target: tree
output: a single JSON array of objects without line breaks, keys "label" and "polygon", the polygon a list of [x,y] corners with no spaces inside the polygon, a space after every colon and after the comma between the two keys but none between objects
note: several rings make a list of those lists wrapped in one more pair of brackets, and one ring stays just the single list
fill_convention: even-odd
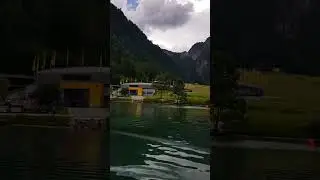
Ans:
[{"label": "tree", "polygon": [[187,95],[184,89],[185,85],[183,81],[181,80],[177,80],[174,82],[173,89],[173,95],[174,93],[177,97],[177,103],[179,104],[183,104],[187,102]]},{"label": "tree", "polygon": [[212,89],[213,87],[212,93],[214,112],[214,130],[217,131],[219,121],[225,121],[235,118],[233,115],[240,112],[241,114],[245,113],[245,107],[244,101],[239,100],[237,96],[237,92],[238,86],[237,80],[239,79],[239,74],[236,69],[236,64],[232,56],[223,52],[219,51],[215,51],[213,54],[213,69],[212,67],[213,75],[213,82]]},{"label": "tree", "polygon": [[8,79],[0,79],[0,100],[3,100],[7,97],[8,93],[9,82]]},{"label": "tree", "polygon": [[38,85],[38,86],[31,96],[35,99],[36,99],[39,105],[42,106],[46,106],[54,104],[59,104],[61,99],[61,95],[59,87],[57,84],[44,84],[42,85]]},{"label": "tree", "polygon": [[120,94],[124,96],[128,96],[129,89],[127,88],[121,88]]},{"label": "tree", "polygon": [[176,78],[171,74],[167,72],[162,72],[160,73],[155,76],[155,81],[156,79],[157,83],[154,83],[156,88],[160,91],[161,95],[161,100],[162,98],[163,91],[167,91],[172,90],[171,87],[172,82],[176,80]]}]

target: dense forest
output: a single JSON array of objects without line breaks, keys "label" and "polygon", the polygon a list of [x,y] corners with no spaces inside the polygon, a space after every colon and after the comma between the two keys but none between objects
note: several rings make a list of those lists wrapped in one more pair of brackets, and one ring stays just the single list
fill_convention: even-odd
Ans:
[{"label": "dense forest", "polygon": [[318,49],[320,40],[320,36],[319,32],[320,28],[316,23],[320,18],[320,10],[319,12],[320,1],[316,0],[264,0],[260,1],[250,0],[245,0],[241,1],[235,0],[218,0],[212,2],[212,27],[214,27],[212,36],[213,48],[222,51],[235,57],[238,66],[245,67],[249,69],[256,68],[263,70],[270,70],[274,67],[280,68],[283,72],[316,75],[320,75],[318,68],[320,64],[320,52]]},{"label": "dense forest", "polygon": [[103,55],[104,64],[109,64],[106,49],[107,32],[108,12],[104,0],[5,0],[0,2],[0,20],[1,24],[0,28],[1,50],[0,56],[2,63],[0,70],[1,73],[11,73],[32,74],[32,65],[33,60],[36,56],[42,59],[44,58],[51,59],[53,54],[56,54],[56,66],[65,66],[67,50],[69,54],[69,65],[81,65],[80,57],[84,57],[86,64],[91,65],[96,64]]},{"label": "dense forest", "polygon": [[[16,0],[12,1],[7,0],[0,2],[0,19],[1,23],[0,32],[2,46],[0,56],[3,64],[0,68],[1,73],[25,74],[32,75],[33,60],[38,59],[40,63],[39,68],[48,68],[50,65],[50,60],[55,59],[55,67],[91,65],[96,65],[111,66],[112,79],[116,84],[122,78],[129,78],[132,80],[137,80],[150,81],[160,74],[169,73],[172,77],[184,79],[186,81],[198,81],[195,65],[195,61],[188,57],[182,59],[168,55],[163,49],[153,44],[137,26],[125,17],[121,10],[110,4],[108,8],[104,0],[47,0],[43,1],[37,0]],[[190,68],[195,70],[192,75]],[[189,64],[188,69],[184,64]],[[45,59],[46,63],[42,63]]]},{"label": "dense forest", "polygon": [[181,68],[158,46],[149,41],[147,37],[134,23],[127,19],[121,10],[111,4],[110,7],[110,33],[111,39],[110,44],[110,57],[112,77],[114,81],[119,81],[119,78],[125,77],[130,79],[134,79],[146,81],[149,81],[155,78],[157,74],[166,72],[171,74],[176,77],[181,77],[182,73]]}]

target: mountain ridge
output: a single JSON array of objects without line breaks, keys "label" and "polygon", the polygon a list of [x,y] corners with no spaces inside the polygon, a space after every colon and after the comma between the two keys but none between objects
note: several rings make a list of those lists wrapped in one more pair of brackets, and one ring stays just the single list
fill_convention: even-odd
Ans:
[{"label": "mountain ridge", "polygon": [[209,72],[210,66],[209,68],[210,56],[210,42],[211,38],[209,37],[203,42],[198,42],[193,45],[188,51],[180,52],[174,52],[167,50],[163,49],[163,51],[171,57],[183,70],[184,74],[183,77],[188,81],[193,82],[197,82],[206,84],[209,83]]},{"label": "mountain ridge", "polygon": [[111,71],[113,72],[113,76],[120,76],[133,77],[140,79],[143,77],[148,80],[149,78],[153,79],[155,75],[163,72],[167,72],[188,82],[208,83],[209,81],[208,68],[210,43],[208,38],[206,41],[197,43],[192,46],[188,52],[174,52],[161,48],[157,45],[152,43],[138,26],[128,19],[121,10],[112,4],[110,5],[110,16],[111,52]]},{"label": "mountain ridge", "polygon": [[[147,37],[139,28],[136,24],[126,18],[122,11],[111,3],[110,8],[110,23],[111,45],[111,56],[114,56],[111,60],[115,64],[119,59],[124,58],[123,55],[126,54],[130,54],[130,58],[134,59],[132,63],[137,63],[143,62],[152,64],[158,71],[167,71],[178,76],[179,76],[179,68],[172,60],[168,55],[164,53],[160,47],[152,43]],[[114,47],[116,43],[118,47]],[[120,57],[115,57],[117,54]],[[121,49],[116,49],[119,47]]]}]

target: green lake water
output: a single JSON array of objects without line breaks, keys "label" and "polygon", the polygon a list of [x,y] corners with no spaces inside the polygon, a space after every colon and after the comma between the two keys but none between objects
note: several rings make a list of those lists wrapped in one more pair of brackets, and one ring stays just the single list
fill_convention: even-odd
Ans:
[{"label": "green lake water", "polygon": [[[110,145],[105,138],[109,135],[104,132],[87,129],[76,130],[68,128],[28,127],[6,126],[0,126],[0,169],[1,179],[19,180],[30,179],[75,180],[88,179],[108,179],[106,166],[108,153],[110,150],[111,166],[111,180],[210,180],[210,171],[209,158],[210,154],[209,111],[204,109],[190,107],[180,108],[173,106],[150,104],[111,103],[110,134]],[[274,180],[279,179],[284,180],[288,179],[293,180],[316,180],[320,179],[320,153],[296,148],[291,145],[287,145],[262,142],[252,142],[244,147],[215,147],[212,151],[211,172],[213,176],[212,179],[221,180]],[[262,144],[277,147],[277,149],[256,148]],[[302,144],[298,146],[308,146]]]},{"label": "green lake water", "polygon": [[0,152],[0,169],[1,179],[8,180],[22,180],[45,179],[60,180],[103,179],[107,178],[106,163],[106,157],[107,147],[108,147],[104,138],[106,136],[100,132],[87,130],[79,131],[77,132],[71,129],[60,128],[17,127],[9,126],[4,126],[0,128],[0,141],[1,145]]},{"label": "green lake water", "polygon": [[197,179],[206,180],[210,179],[210,168],[209,164],[210,148],[209,117],[209,111],[205,109],[195,108],[178,108],[174,106],[170,106],[154,104],[113,103],[111,105],[110,138],[111,180],[135,180],[171,180],[175,179],[188,180],[192,180]]}]

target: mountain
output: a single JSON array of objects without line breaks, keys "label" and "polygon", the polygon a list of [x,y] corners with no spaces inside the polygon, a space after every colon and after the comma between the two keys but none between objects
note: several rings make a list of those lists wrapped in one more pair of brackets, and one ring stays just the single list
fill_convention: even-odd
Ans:
[{"label": "mountain", "polygon": [[179,67],[180,71],[182,75],[180,76],[187,82],[196,82],[199,78],[197,77],[196,70],[196,61],[193,60],[188,54],[188,52],[176,53],[178,52],[173,52],[166,50],[163,49],[163,50],[167,55],[171,57],[171,58]]},{"label": "mountain", "polygon": [[178,64],[182,72],[182,75],[185,80],[189,82],[208,83],[209,83],[209,75],[210,69],[209,65],[210,59],[210,38],[211,37],[207,38],[205,42],[200,42],[196,43],[192,46],[188,52],[175,53],[167,50],[163,50],[166,54],[170,56],[176,64]]},{"label": "mountain", "polygon": [[181,68],[174,62],[170,56],[165,53],[159,46],[153,44],[141,30],[134,23],[127,19],[121,10],[111,4],[110,7],[110,27],[111,47],[110,51],[111,69],[113,77],[117,77],[121,76],[141,78],[143,76],[148,78],[153,77],[160,72],[168,72],[176,76],[181,76]]},{"label": "mountain", "polygon": [[188,53],[196,63],[196,72],[199,77],[201,82],[208,83],[210,80],[210,62],[210,38],[211,37],[207,38],[205,42],[196,43],[196,44],[192,46]]}]

